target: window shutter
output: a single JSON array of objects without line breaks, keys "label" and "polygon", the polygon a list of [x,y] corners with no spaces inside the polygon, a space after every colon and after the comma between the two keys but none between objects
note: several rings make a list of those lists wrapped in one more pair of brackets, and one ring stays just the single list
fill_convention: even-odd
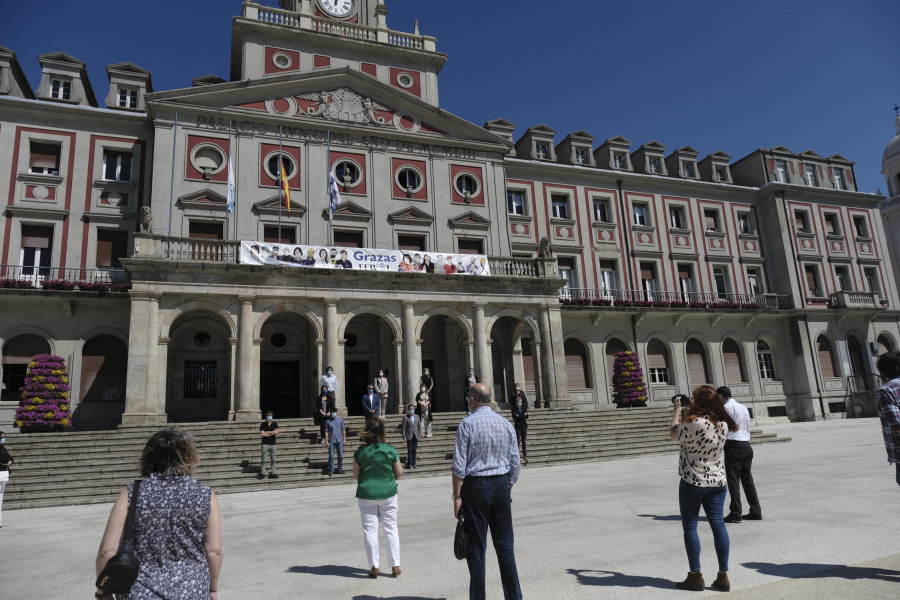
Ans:
[{"label": "window shutter", "polygon": [[53,233],[52,228],[42,227],[36,226],[22,225],[22,235],[21,248],[50,248]]},{"label": "window shutter", "polygon": [[32,143],[30,147],[31,153],[29,166],[34,167],[56,169],[58,168],[60,152],[60,147],[52,144]]},{"label": "window shutter", "polygon": [[690,279],[691,277],[690,271],[690,267],[686,265],[678,265],[678,279]]},{"label": "window shutter", "polygon": [[653,271],[651,266],[642,264],[641,267],[641,280],[653,280]]},{"label": "window shutter", "polygon": [[363,237],[362,232],[342,231],[334,231],[334,243],[338,246],[354,248],[362,248],[362,239]]},{"label": "window shutter", "polygon": [[820,366],[823,378],[835,378],[834,366],[832,358],[832,350],[830,342],[825,337],[819,337],[817,344],[817,349]]},{"label": "window shutter", "polygon": [[808,266],[806,269],[807,287],[810,292],[812,292],[817,289],[815,272],[813,268]]},{"label": "window shutter", "polygon": [[743,371],[743,366],[741,361],[740,350],[736,342],[727,338],[723,344],[723,355],[725,370],[726,383],[746,382],[746,378]]},{"label": "window shutter", "polygon": [[704,351],[701,345],[698,341],[692,339],[688,343],[686,348],[689,383],[692,389],[700,385],[708,383],[708,379]]},{"label": "window shutter", "polygon": [[588,387],[587,382],[586,363],[587,365],[585,348],[578,340],[572,339],[567,339],[564,344],[564,348],[566,365],[566,371],[569,389],[584,389]]},{"label": "window shutter", "polygon": [[647,368],[667,368],[667,355],[665,346],[659,339],[653,339],[648,343],[647,350]]},{"label": "window shutter", "polygon": [[706,212],[704,215],[705,229],[710,230],[715,230],[716,228],[715,217],[715,213]]}]

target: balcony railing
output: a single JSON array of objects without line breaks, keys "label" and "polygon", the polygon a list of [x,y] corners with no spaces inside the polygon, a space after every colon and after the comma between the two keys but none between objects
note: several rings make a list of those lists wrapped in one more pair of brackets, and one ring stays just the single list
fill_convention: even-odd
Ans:
[{"label": "balcony railing", "polygon": [[879,205],[879,209],[884,210],[893,206],[900,204],[900,195],[896,195],[883,201]]},{"label": "balcony railing", "polygon": [[130,284],[124,269],[90,269],[11,265],[0,265],[0,289],[36,289],[69,291],[73,290],[88,291],[126,291]]},{"label": "balcony railing", "polygon": [[847,391],[852,392],[868,391],[877,390],[882,384],[882,378],[877,374],[866,374],[862,375],[852,375],[847,377]]},{"label": "balcony railing", "polygon": [[848,291],[841,291],[830,295],[830,306],[833,308],[881,308],[880,298],[877,294],[870,292]]},{"label": "balcony railing", "polygon": [[585,288],[562,288],[560,292],[560,302],[567,305],[584,306],[604,306],[626,308],[634,307],[643,308],[742,310],[784,310],[793,308],[791,297],[787,295],[765,294],[733,294],[665,291],[623,290],[589,289]]}]

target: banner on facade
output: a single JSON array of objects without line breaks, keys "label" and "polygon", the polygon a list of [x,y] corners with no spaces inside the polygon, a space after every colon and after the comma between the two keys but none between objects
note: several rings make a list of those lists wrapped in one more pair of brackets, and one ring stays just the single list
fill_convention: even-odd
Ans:
[{"label": "banner on facade", "polygon": [[288,266],[293,267],[366,270],[471,275],[490,275],[489,263],[485,255],[469,254],[447,254],[400,250],[382,250],[378,249],[299,245],[252,241],[241,241],[240,264]]}]

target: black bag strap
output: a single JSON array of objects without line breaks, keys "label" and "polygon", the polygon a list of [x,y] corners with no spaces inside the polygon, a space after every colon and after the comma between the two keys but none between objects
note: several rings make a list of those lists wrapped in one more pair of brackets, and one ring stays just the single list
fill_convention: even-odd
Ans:
[{"label": "black bag strap", "polygon": [[128,510],[126,519],[123,542],[131,543],[133,538],[134,517],[141,483],[141,478],[135,481],[133,488],[131,499]]}]

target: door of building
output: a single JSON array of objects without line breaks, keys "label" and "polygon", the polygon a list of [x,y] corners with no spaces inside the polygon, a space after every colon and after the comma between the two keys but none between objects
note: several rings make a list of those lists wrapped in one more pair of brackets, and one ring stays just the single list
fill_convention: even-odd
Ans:
[{"label": "door of building", "polygon": [[362,415],[362,397],[366,391],[367,385],[373,381],[370,371],[369,361],[345,361],[345,399],[349,415]]},{"label": "door of building", "polygon": [[301,417],[300,408],[299,361],[263,361],[260,366],[260,407],[262,415],[271,410],[274,414],[275,420]]}]

